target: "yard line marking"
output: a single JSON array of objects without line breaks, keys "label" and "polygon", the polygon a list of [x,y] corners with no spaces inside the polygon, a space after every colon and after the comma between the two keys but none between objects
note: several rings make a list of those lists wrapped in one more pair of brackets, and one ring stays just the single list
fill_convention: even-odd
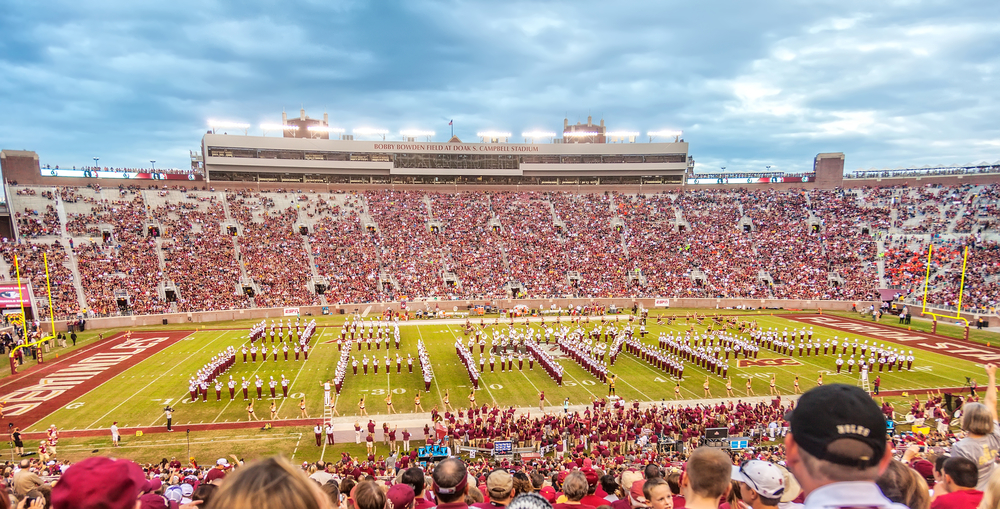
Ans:
[{"label": "yard line marking", "polygon": [[[440,388],[437,381],[437,376],[434,376],[433,379],[434,385],[437,391],[439,397],[438,401],[443,403],[443,396],[441,393]],[[420,327],[417,327],[418,335],[420,336],[420,340],[423,342],[422,332]],[[417,390],[419,391],[419,387]]]},{"label": "yard line marking", "polygon": [[[303,360],[303,362],[298,371],[295,377],[289,385],[290,392],[293,385],[294,385],[301,373],[305,367],[307,360]],[[283,406],[284,402],[290,398],[282,398],[282,400],[278,407],[277,411],[280,415],[280,411]],[[319,330],[321,331],[327,329],[325,327]],[[312,342],[312,338],[310,338],[310,345]],[[302,391],[304,396],[305,392],[306,391]]]},{"label": "yard line marking", "polygon": [[[113,412],[119,408],[125,403],[150,386],[158,381],[162,377],[166,376],[166,371],[158,376],[141,389],[137,391],[93,422],[90,426],[91,428],[100,422]],[[178,365],[185,362],[193,356],[213,343],[222,337],[226,333],[223,333],[216,338],[204,344],[201,348],[184,358]],[[130,370],[135,368],[141,364],[141,362],[129,368]]]},{"label": "yard line marking", "polygon": [[[488,384],[483,384],[494,403],[497,404],[497,400],[491,391]],[[448,331],[452,334],[456,341],[462,341],[457,335],[450,324],[447,327]],[[464,363],[461,369],[465,369]],[[466,376],[468,376],[468,373],[466,369]],[[470,349],[470,356],[472,353]],[[472,360],[470,358],[470,363]]]}]

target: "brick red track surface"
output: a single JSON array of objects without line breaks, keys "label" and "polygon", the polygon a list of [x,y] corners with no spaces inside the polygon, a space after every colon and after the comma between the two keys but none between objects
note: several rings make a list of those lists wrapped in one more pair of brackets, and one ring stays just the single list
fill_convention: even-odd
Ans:
[{"label": "brick red track surface", "polygon": [[[132,334],[131,344],[155,338],[167,338],[140,350],[127,347],[124,332],[80,349],[58,359],[38,365],[24,372],[4,379],[4,383],[0,387],[0,401],[6,402],[8,414],[4,420],[24,429],[58,409],[122,373],[140,362],[191,334],[191,331],[159,331],[155,332],[136,332]],[[123,354],[134,352],[128,359],[120,361],[97,374],[65,391],[54,395],[31,409],[17,415],[9,415],[12,410],[16,412],[16,406],[30,396],[26,396],[27,390],[37,391],[38,395],[50,395],[40,382],[47,377],[58,376],[57,372],[77,365],[100,354],[111,355],[119,352]]]}]

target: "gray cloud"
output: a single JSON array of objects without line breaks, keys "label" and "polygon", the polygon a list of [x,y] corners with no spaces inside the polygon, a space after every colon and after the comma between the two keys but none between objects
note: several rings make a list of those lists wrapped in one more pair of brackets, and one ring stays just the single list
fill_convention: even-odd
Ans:
[{"label": "gray cloud", "polygon": [[342,127],[426,128],[446,137],[448,119],[455,119],[457,135],[471,140],[478,129],[497,128],[517,133],[536,128],[557,131],[565,114],[573,123],[591,114],[616,128],[646,131],[664,128],[681,128],[701,168],[807,170],[818,151],[845,151],[849,168],[965,162],[1000,159],[997,94],[1000,65],[1000,7],[994,2],[864,2],[705,2],[701,3],[517,2],[300,2],[291,7],[264,2],[181,1],[153,5],[131,2],[12,2],[0,15],[0,90],[4,114],[0,129],[3,148],[38,150],[43,163],[86,165],[95,154],[113,166],[187,166],[187,150],[197,148],[207,118],[237,119],[253,124],[277,120],[283,107],[294,114],[301,105],[313,116],[328,110],[332,122]]}]

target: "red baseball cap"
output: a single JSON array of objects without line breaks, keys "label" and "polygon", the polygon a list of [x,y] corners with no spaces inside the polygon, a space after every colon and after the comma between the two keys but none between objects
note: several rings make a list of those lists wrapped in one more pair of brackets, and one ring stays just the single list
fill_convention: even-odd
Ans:
[{"label": "red baseball cap", "polygon": [[91,509],[133,509],[141,491],[147,484],[140,466],[129,460],[116,460],[105,457],[91,457],[71,466],[63,474],[52,490],[51,505],[53,509],[70,509],[84,507]]}]

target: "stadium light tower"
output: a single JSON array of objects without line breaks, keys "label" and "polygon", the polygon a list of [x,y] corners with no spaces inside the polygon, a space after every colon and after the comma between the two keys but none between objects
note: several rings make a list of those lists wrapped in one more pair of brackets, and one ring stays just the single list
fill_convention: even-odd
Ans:
[{"label": "stadium light tower", "polygon": [[265,137],[269,131],[277,131],[283,134],[284,130],[295,131],[300,130],[298,125],[272,124],[264,123],[259,126],[262,131],[262,133]]},{"label": "stadium light tower", "polygon": [[524,137],[527,144],[528,140],[532,143],[534,143],[536,138],[548,138],[551,142],[555,137],[557,133],[537,130],[533,131],[522,132],[522,137]]},{"label": "stadium light tower", "polygon": [[97,168],[98,166],[98,162],[100,158],[98,157],[93,157],[94,163],[94,167]]},{"label": "stadium light tower", "polygon": [[652,131],[647,133],[649,137],[649,141],[652,142],[654,138],[658,136],[669,137],[674,137],[674,143],[679,142],[679,138],[683,131],[677,130],[661,130],[659,131]]},{"label": "stadium light tower", "polygon": [[318,133],[343,133],[345,129],[339,128],[320,125],[311,125],[307,127],[307,130],[313,133],[313,138],[318,137]]},{"label": "stadium light tower", "polygon": [[616,139],[620,138],[623,140],[628,140],[629,143],[634,143],[636,138],[641,134],[640,132],[626,131],[612,131],[606,133],[606,137]]},{"label": "stadium light tower", "polygon": [[155,160],[150,160],[151,165],[151,169],[155,171]]},{"label": "stadium light tower", "polygon": [[382,140],[385,141],[386,134],[388,134],[388,130],[384,129],[372,128],[355,128],[352,132],[358,135],[366,135],[381,136]]}]

